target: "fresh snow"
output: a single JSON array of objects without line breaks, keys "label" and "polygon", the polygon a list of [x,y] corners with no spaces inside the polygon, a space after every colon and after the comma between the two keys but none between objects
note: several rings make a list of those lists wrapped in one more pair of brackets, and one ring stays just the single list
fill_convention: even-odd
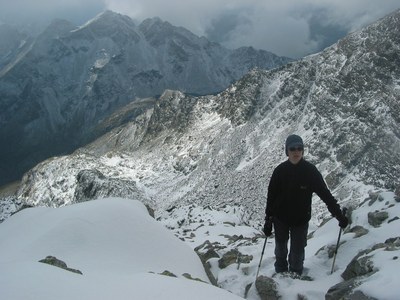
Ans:
[{"label": "fresh snow", "polygon": [[[260,300],[254,283],[264,239],[260,229],[250,225],[252,217],[243,207],[226,205],[219,207],[202,207],[194,204],[158,212],[157,221],[149,216],[145,206],[138,201],[118,198],[107,198],[56,208],[38,207],[26,209],[12,216],[0,224],[0,288],[3,299],[212,299],[242,299],[246,286],[251,285],[246,299]],[[339,229],[336,219],[331,219],[322,226],[312,223],[309,231],[312,235],[306,247],[305,272],[315,280],[307,281],[274,275],[274,238],[268,239],[259,274],[271,277],[278,283],[278,290],[283,299],[298,299],[299,294],[310,300],[323,299],[328,289],[343,280],[340,276],[352,259],[362,250],[367,249],[390,238],[398,237],[400,206],[393,193],[380,193],[376,201],[365,202],[353,211],[351,228],[358,225],[370,230],[368,234],[356,238],[354,233],[347,230],[343,233],[333,275],[331,273],[332,259],[328,257],[328,248],[336,244]],[[400,294],[400,287],[396,280],[400,264],[400,252],[398,248],[387,250],[379,248],[368,254],[377,273],[361,279],[359,290],[377,299],[396,300]],[[254,258],[248,263],[234,263],[225,268],[219,268],[218,258],[209,259],[211,270],[221,288],[212,286],[194,249],[206,242],[219,245],[218,253],[220,257],[229,250],[236,249],[242,254]],[[71,268],[81,270],[82,275],[37,262],[49,255],[54,256],[63,261]],[[390,217],[379,227],[372,227],[368,222],[368,213],[374,211],[386,211]],[[172,272],[177,278],[160,275],[164,271]],[[196,281],[185,278],[186,273],[205,282]]]},{"label": "fresh snow", "polygon": [[[187,279],[182,275],[186,273],[205,282],[209,282],[199,258],[191,248],[175,237],[166,229],[149,216],[144,205],[137,201],[117,198],[108,198],[57,208],[36,207],[24,210],[3,222],[0,227],[0,287],[2,299],[116,299],[240,299],[235,296],[210,284]],[[38,261],[50,255],[63,261],[71,268],[80,270],[83,275],[70,272]],[[166,270],[175,274],[178,278],[158,275]]]},{"label": "fresh snow", "polygon": [[[343,281],[341,275],[354,257],[361,251],[383,242],[390,238],[399,237],[399,221],[395,218],[400,216],[400,204],[395,201],[393,193],[388,192],[379,194],[378,200],[364,203],[352,213],[352,223],[342,235],[333,274],[331,274],[332,258],[328,258],[328,247],[334,247],[337,241],[339,230],[337,219],[331,219],[322,226],[312,222],[309,231],[312,235],[306,248],[305,269],[308,276],[312,277],[314,281],[308,281],[280,276],[276,276],[274,269],[274,238],[268,239],[259,274],[273,278],[278,284],[279,292],[283,299],[299,299],[297,295],[302,295],[309,300],[317,300],[324,299],[327,291],[334,285]],[[202,208],[195,205],[177,208],[171,212],[161,216],[161,221],[179,237],[183,239],[194,248],[207,241],[211,243],[218,243],[223,250],[217,252],[220,256],[232,249],[238,249],[241,254],[254,256],[250,263],[234,264],[222,269],[218,267],[218,258],[211,258],[212,271],[221,287],[243,297],[246,286],[252,284],[246,299],[260,300],[254,285],[256,274],[264,241],[260,229],[245,225],[251,222],[252,216],[247,214],[245,210],[239,207],[225,206],[218,209]],[[396,300],[400,294],[400,287],[396,281],[398,271],[400,267],[400,249],[392,249],[388,251],[383,248],[379,248],[369,254],[374,267],[378,272],[361,280],[359,290],[377,299]],[[368,213],[374,211],[387,211],[389,215],[388,219],[379,227],[375,228],[368,223]],[[362,226],[370,232],[358,238],[348,229],[357,226]]]}]

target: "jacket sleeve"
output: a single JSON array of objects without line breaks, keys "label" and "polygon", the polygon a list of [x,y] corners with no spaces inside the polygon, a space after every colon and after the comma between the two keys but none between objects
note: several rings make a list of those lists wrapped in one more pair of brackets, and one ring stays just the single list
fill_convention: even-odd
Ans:
[{"label": "jacket sleeve", "polygon": [[329,212],[335,217],[340,216],[341,212],[340,207],[337,201],[331,193],[326,184],[323,178],[321,173],[315,168],[314,175],[314,189],[316,193],[327,206]]},{"label": "jacket sleeve", "polygon": [[278,180],[277,169],[275,169],[272,174],[268,188],[267,203],[265,212],[266,214],[266,219],[270,217],[274,216],[274,209],[278,191]]}]

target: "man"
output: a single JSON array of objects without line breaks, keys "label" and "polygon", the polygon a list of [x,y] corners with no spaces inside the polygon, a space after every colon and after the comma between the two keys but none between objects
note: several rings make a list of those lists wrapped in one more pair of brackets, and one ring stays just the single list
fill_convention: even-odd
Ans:
[{"label": "man", "polygon": [[[337,202],[328,189],[321,174],[314,165],[303,159],[304,149],[303,139],[297,135],[291,135],[286,138],[285,149],[288,160],[277,166],[274,170],[269,184],[268,191],[264,232],[266,236],[270,236],[272,232],[272,225],[274,225],[275,235],[275,254],[276,260],[275,265],[275,269],[277,273],[289,271],[301,275],[303,271],[303,265],[305,254],[305,248],[307,241],[308,224],[311,217],[311,211],[312,195],[314,192],[324,201],[329,211],[339,222],[339,226],[344,229],[348,224],[348,219],[343,214]],[[288,258],[288,242],[290,236],[290,250]]]}]

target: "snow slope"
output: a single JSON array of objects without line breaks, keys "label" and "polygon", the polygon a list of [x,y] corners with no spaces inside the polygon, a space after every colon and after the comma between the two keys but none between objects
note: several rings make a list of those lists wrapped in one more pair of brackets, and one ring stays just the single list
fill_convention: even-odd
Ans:
[{"label": "snow slope", "polygon": [[[26,209],[3,222],[0,228],[0,287],[2,299],[154,299],[240,299],[205,282],[209,282],[200,260],[195,252],[149,216],[144,205],[137,201],[118,198],[107,198],[55,209],[41,207]],[[82,275],[67,271],[38,261],[50,255],[54,256],[67,263],[68,267],[81,270]],[[175,274],[178,278],[158,275],[166,270]],[[182,274],[186,273],[204,282],[186,279]]]},{"label": "snow slope", "polygon": [[[0,223],[0,287],[2,299],[186,299],[240,299],[246,295],[246,287],[250,286],[246,299],[262,300],[254,283],[265,239],[260,230],[249,225],[252,217],[243,207],[224,205],[217,207],[203,207],[196,205],[182,206],[162,213],[157,218],[158,222],[149,216],[144,205],[137,201],[119,198],[107,198],[56,208],[37,207],[23,210]],[[356,289],[371,298],[386,300],[397,300],[400,290],[397,280],[397,274],[400,267],[400,239],[399,235],[400,209],[399,198],[392,193],[382,193],[372,197],[354,209],[351,214],[352,224],[343,232],[333,274],[331,274],[332,258],[330,254],[337,241],[339,229],[336,219],[331,219],[319,227],[311,223],[305,262],[306,273],[312,280],[301,280],[274,274],[274,238],[268,239],[259,274],[270,277],[277,283],[277,291],[283,300],[302,299],[315,300],[324,299],[327,291],[337,284],[345,282],[341,276],[360,251],[370,250],[360,257],[368,259],[366,274],[355,277]],[[202,254],[211,249],[215,251],[215,255],[206,260],[220,288],[211,285],[200,260],[193,249]],[[82,276],[38,261],[51,254],[64,262],[71,268],[81,270]],[[385,212],[388,216],[378,225],[371,225],[370,212]],[[222,261],[232,250],[240,254],[239,258],[223,265]],[[359,236],[355,229],[362,226],[368,233]],[[161,275],[165,270],[174,274],[179,278]],[[187,279],[183,274],[206,282],[200,282]],[[386,244],[387,239],[397,239],[393,244]]]}]

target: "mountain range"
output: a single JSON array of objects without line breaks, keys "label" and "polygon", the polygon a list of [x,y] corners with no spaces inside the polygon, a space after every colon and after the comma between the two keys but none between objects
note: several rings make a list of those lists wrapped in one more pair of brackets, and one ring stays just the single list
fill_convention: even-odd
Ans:
[{"label": "mountain range", "polygon": [[291,61],[291,59],[277,56],[269,52],[248,47],[233,50],[227,49],[202,37],[198,37],[182,27],[176,27],[158,18],[147,19],[138,25],[130,18],[107,10],[79,28],[66,20],[55,20],[37,37],[28,36],[5,24],[0,25],[0,145],[0,185],[15,179],[37,163],[52,156],[70,152],[99,136],[96,126],[116,110],[139,98],[161,95],[165,89],[175,89],[192,94],[211,94],[221,91],[253,68],[271,69]]},{"label": "mountain range", "polygon": [[[0,221],[7,220],[0,224],[6,250],[3,262],[5,273],[3,284],[8,295],[31,295],[31,290],[42,296],[48,292],[47,285],[60,270],[49,267],[46,279],[37,260],[49,255],[56,255],[84,273],[78,289],[67,289],[75,294],[97,292],[86,273],[104,262],[102,255],[107,252],[105,263],[112,259],[126,271],[127,260],[120,243],[133,245],[127,256],[144,243],[134,241],[140,237],[157,245],[143,250],[147,271],[153,260],[148,254],[158,248],[159,230],[150,232],[148,226],[114,226],[115,222],[126,225],[136,221],[135,213],[127,208],[132,199],[141,201],[156,219],[194,249],[201,258],[210,281],[236,295],[250,299],[354,299],[397,299],[399,289],[394,275],[398,272],[400,247],[398,232],[400,193],[400,123],[400,9],[359,31],[353,33],[321,52],[270,70],[253,69],[220,93],[198,96],[182,91],[167,89],[160,96],[140,97],[118,108],[93,126],[93,132],[100,137],[70,154],[47,159],[26,172],[15,194],[0,199]],[[304,276],[297,278],[276,274],[273,265],[274,240],[261,235],[268,183],[275,166],[286,159],[284,144],[286,137],[293,132],[301,135],[305,143],[305,158],[317,166],[335,197],[342,206],[347,206],[350,223],[341,236],[336,219],[330,217],[325,205],[317,198],[313,198],[313,213],[307,243]],[[125,287],[119,279],[124,270],[115,272],[105,279],[112,287],[133,294],[131,278]],[[21,274],[27,277],[28,291],[15,289],[20,283]],[[115,251],[91,251],[96,248],[122,250],[123,255],[115,255]],[[96,204],[96,198],[121,197],[128,199],[106,199]],[[27,227],[35,234],[26,234],[26,222],[39,225]],[[48,206],[24,210],[11,217],[16,212],[29,206]],[[132,282],[142,282],[148,274],[142,274]],[[260,256],[263,242],[266,248],[263,260]],[[82,275],[63,273],[66,279]],[[65,288],[64,281],[57,280],[56,285]],[[60,248],[57,239],[69,246]],[[36,258],[37,249],[43,249],[43,253]],[[128,260],[129,265],[136,262],[136,257]],[[110,226],[103,226],[111,216]],[[104,243],[99,243],[99,237],[105,237]],[[89,269],[86,257],[93,263]],[[131,266],[126,274],[136,271]],[[108,239],[115,235],[115,244]],[[118,238],[125,233],[128,238]]]},{"label": "mountain range", "polygon": [[[120,109],[98,126],[98,130],[108,133],[69,156],[56,157],[43,162],[25,174],[17,196],[19,204],[59,206],[103,196],[118,196],[139,198],[156,209],[168,209],[176,205],[195,203],[200,205],[241,204],[253,214],[255,221],[263,219],[268,182],[274,167],[286,158],[284,151],[284,141],[289,134],[296,133],[302,136],[306,145],[305,158],[317,165],[337,199],[344,205],[355,205],[376,191],[396,191],[399,195],[400,111],[400,10],[361,30],[353,33],[320,53],[269,71],[253,70],[222,92],[215,95],[195,96],[178,91],[167,90],[160,97],[138,100]],[[327,211],[316,198],[314,218],[325,218]]]}]

